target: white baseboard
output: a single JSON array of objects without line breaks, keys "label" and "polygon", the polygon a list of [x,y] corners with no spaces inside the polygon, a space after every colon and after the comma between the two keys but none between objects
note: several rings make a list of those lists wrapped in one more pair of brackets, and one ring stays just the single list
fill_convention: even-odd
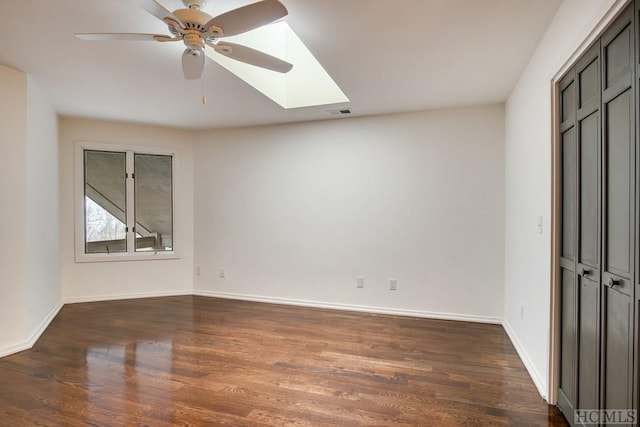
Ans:
[{"label": "white baseboard", "polygon": [[542,398],[548,402],[548,395],[547,384],[534,366],[527,354],[523,346],[518,339],[509,322],[506,319],[501,323],[507,335],[511,341],[518,354]]},{"label": "white baseboard", "polygon": [[202,290],[194,290],[193,294],[199,296],[212,297],[257,302],[290,305],[348,311],[366,312],[371,313],[403,316],[447,320],[465,321],[478,323],[501,324],[503,319],[484,316],[452,314],[448,313],[422,311],[414,310],[398,309],[369,306],[355,305],[323,302],[284,298],[269,297],[252,295],[227,293]]},{"label": "white baseboard", "polygon": [[30,344],[30,348],[33,347],[42,334],[43,334],[51,322],[57,315],[64,305],[61,299],[41,323],[31,336],[28,342]]},{"label": "white baseboard", "polygon": [[2,358],[22,351],[30,349],[32,347],[29,343],[29,341],[24,341],[19,343],[12,345],[6,347],[0,348],[0,358]]},{"label": "white baseboard", "polygon": [[0,358],[26,350],[31,349],[53,320],[62,308],[64,304],[61,299],[49,313],[34,332],[33,332],[28,340],[17,344],[2,348],[0,348]]},{"label": "white baseboard", "polygon": [[[201,290],[184,289],[186,290],[103,295],[66,298],[57,304],[32,334],[28,341],[21,342],[0,349],[0,358],[32,348],[36,342],[65,304],[69,304],[157,297],[192,295],[258,302],[319,308],[403,316],[494,324],[501,324],[503,319],[484,316],[468,315],[400,309],[322,302],[305,300],[225,293]],[[507,331],[531,375],[530,366],[520,348],[516,343],[509,332]],[[534,377],[534,382],[538,385]]]},{"label": "white baseboard", "polygon": [[66,298],[58,302],[55,306],[32,334],[28,340],[0,348],[0,358],[23,351],[31,349],[53,320],[65,304],[70,304],[88,302],[93,302],[130,299],[158,297],[172,296],[193,295],[193,291],[189,289],[185,290],[158,292],[137,293],[127,294],[117,294],[93,296]]},{"label": "white baseboard", "polygon": [[69,297],[64,299],[65,304],[108,301],[133,299],[158,297],[177,296],[193,295],[193,291],[189,288],[184,290],[167,291],[117,294],[112,294],[98,295],[79,297]]}]

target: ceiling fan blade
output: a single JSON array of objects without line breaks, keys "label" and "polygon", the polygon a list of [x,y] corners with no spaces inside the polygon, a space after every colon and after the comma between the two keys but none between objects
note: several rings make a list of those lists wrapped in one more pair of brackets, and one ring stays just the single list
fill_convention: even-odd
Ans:
[{"label": "ceiling fan blade", "polygon": [[198,49],[186,48],[182,56],[182,62],[183,72],[185,79],[189,80],[200,79],[202,75],[204,67],[205,56],[203,51]]},{"label": "ceiling fan blade", "polygon": [[264,25],[286,16],[288,12],[285,6],[277,0],[264,0],[229,11],[213,18],[205,24],[205,30],[219,28],[223,33],[216,36],[225,37],[240,34]]},{"label": "ceiling fan blade", "polygon": [[100,41],[111,40],[140,41],[167,41],[180,40],[180,38],[173,38],[168,36],[155,34],[127,33],[76,33],[75,36],[84,40],[96,40]]},{"label": "ceiling fan blade", "polygon": [[232,59],[259,67],[282,73],[286,73],[292,69],[293,65],[287,62],[273,56],[246,46],[225,42],[216,44],[210,43],[206,43],[217,52]]},{"label": "ceiling fan blade", "polygon": [[184,24],[173,14],[158,2],[154,0],[132,0],[149,13],[165,23],[167,18],[179,24],[180,28],[184,28]]}]

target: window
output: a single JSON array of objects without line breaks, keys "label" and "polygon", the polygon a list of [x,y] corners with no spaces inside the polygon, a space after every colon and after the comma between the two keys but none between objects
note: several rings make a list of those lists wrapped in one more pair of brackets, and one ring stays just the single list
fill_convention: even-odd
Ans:
[{"label": "window", "polygon": [[134,259],[175,258],[174,243],[174,154],[140,149],[100,146],[89,144],[77,144],[76,169],[81,172],[76,175],[76,233],[76,261],[104,261]]}]

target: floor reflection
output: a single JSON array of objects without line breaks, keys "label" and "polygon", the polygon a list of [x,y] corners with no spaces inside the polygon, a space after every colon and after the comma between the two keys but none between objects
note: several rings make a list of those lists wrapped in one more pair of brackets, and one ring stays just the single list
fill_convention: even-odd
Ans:
[{"label": "floor reflection", "polygon": [[541,399],[517,354],[500,326],[292,307],[190,296],[66,305],[33,349],[0,360],[0,425],[22,426],[39,425],[85,426],[155,425],[409,425],[448,426],[464,425],[567,426],[560,413]]},{"label": "floor reflection", "polygon": [[97,420],[103,419],[105,402],[109,395],[124,396],[124,399],[119,398],[109,402],[109,413],[112,418],[126,425],[134,425],[138,422],[137,415],[141,408],[166,408],[166,403],[173,401],[173,387],[171,380],[173,361],[173,343],[171,338],[159,341],[149,341],[89,347],[86,354],[87,386],[88,390],[87,403],[89,409],[86,421],[92,424],[91,412],[99,413]]}]

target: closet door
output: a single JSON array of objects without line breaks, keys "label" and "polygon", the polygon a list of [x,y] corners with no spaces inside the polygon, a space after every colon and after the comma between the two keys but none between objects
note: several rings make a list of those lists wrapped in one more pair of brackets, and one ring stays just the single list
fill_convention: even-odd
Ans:
[{"label": "closet door", "polygon": [[[640,409],[640,357],[639,355],[640,349],[640,273],[640,237],[640,187],[639,183],[640,179],[639,173],[636,173],[635,214],[635,230],[634,234],[635,240],[635,283],[634,298],[635,303],[634,336],[634,388],[633,392],[634,396],[634,404],[633,409]],[[636,108],[634,116],[635,118],[635,146],[638,147],[638,143],[640,136],[640,120],[639,116],[640,112],[640,80],[640,53],[636,53],[634,58],[635,76],[633,76],[635,84],[635,102]],[[635,51],[640,48],[640,1],[636,1],[634,18],[635,20]],[[640,165],[640,150],[636,149],[636,165]]]},{"label": "closet door", "polygon": [[633,88],[634,41],[633,10],[630,6],[603,35],[601,40],[603,68],[602,104],[603,118],[603,207],[602,212],[603,224],[602,317],[602,354],[601,405],[602,409],[625,409],[633,407],[633,334],[634,312],[633,308],[635,196],[635,95]]},{"label": "closet door", "polygon": [[600,44],[596,43],[583,56],[576,65],[576,80],[578,92],[578,104],[576,125],[578,134],[578,171],[577,200],[578,222],[577,226],[578,242],[578,262],[577,266],[578,294],[578,394],[577,409],[598,408],[599,403],[600,345],[600,298],[601,290],[600,271],[601,223],[600,219],[601,205],[601,114]]},{"label": "closet door", "polygon": [[562,178],[562,225],[560,265],[561,269],[560,294],[561,313],[559,394],[558,405],[567,418],[572,420],[574,411],[576,407],[577,387],[577,306],[576,256],[577,236],[576,230],[577,218],[576,204],[577,196],[577,137],[576,126],[577,94],[575,76],[575,70],[571,70],[560,83],[560,109],[561,121],[560,130],[561,134]]},{"label": "closet door", "polygon": [[601,207],[601,114],[600,44],[596,43],[587,51],[561,83],[562,121],[562,162],[563,166],[561,288],[562,311],[560,392],[559,405],[569,420],[573,420],[574,409],[597,408],[599,403],[600,327]]}]

